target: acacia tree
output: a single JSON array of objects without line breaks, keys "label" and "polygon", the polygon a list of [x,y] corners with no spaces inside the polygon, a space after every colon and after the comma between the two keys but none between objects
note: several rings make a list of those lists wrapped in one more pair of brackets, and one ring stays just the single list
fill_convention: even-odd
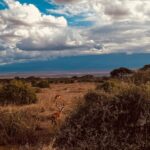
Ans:
[{"label": "acacia tree", "polygon": [[144,71],[150,70],[150,64],[148,64],[146,65],[139,70]]},{"label": "acacia tree", "polygon": [[112,71],[111,71],[110,75],[111,73],[111,77],[117,77],[121,78],[127,76],[128,76],[134,73],[135,72],[127,68],[123,67],[120,68],[116,69],[115,69]]}]

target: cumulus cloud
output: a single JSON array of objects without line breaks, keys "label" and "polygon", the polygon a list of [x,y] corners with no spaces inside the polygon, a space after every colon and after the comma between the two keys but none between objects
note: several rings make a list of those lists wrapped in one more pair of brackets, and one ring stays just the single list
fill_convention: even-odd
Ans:
[{"label": "cumulus cloud", "polygon": [[[114,21],[119,20],[141,20],[143,21],[149,19],[150,17],[148,14],[148,13],[150,9],[150,1],[148,0],[113,0],[113,3],[112,0],[78,0],[55,0],[55,2],[60,3],[65,2],[65,4],[62,8],[62,6],[60,6],[60,9],[50,9],[49,11],[51,12],[58,13],[70,14],[75,15],[84,14],[87,20],[88,19],[94,20],[94,21],[98,22]],[[72,2],[72,1],[77,3],[69,3]]]},{"label": "cumulus cloud", "polygon": [[103,45],[103,53],[124,52],[130,53],[145,52],[150,52],[149,36],[150,14],[149,16],[150,5],[150,1],[148,0],[113,0],[115,1],[109,0],[91,0],[93,1],[87,0],[82,0],[78,1],[75,3],[68,3],[64,0],[66,2],[63,6],[61,5],[55,10],[51,9],[49,12],[58,14],[60,13],[65,15],[68,16],[71,14],[72,18],[76,16],[83,16],[80,20],[86,21],[90,21],[95,23],[92,27],[87,29],[83,31],[85,35],[86,36],[94,41]]},{"label": "cumulus cloud", "polygon": [[[2,23],[1,26],[1,35],[0,33],[1,38],[2,38],[6,39],[10,41],[12,40],[18,42],[23,39],[26,38],[33,37],[37,37],[38,39],[38,35],[44,38],[49,35],[47,35],[48,32],[51,38],[55,38],[55,33],[54,35],[55,30],[59,30],[56,32],[60,32],[61,33],[63,29],[67,27],[67,22],[65,18],[63,17],[59,17],[57,18],[53,16],[49,15],[44,15],[40,13],[40,12],[34,5],[30,4],[29,5],[25,4],[21,5],[18,1],[10,0],[6,0],[6,2],[9,8],[1,11],[0,14],[0,19]],[[54,32],[53,30],[54,28]]]},{"label": "cumulus cloud", "polygon": [[2,51],[6,49],[7,49],[7,44],[5,43],[1,40],[0,41],[0,51]]},{"label": "cumulus cloud", "polygon": [[[57,17],[50,15],[42,14],[36,6],[32,4],[22,4],[18,1],[12,0],[5,0],[6,5],[7,3],[8,8],[0,11],[0,37],[1,43],[8,43],[7,45],[8,49],[6,54],[4,55],[10,57],[7,52],[11,50],[11,55],[14,51],[15,57],[19,51],[19,56],[21,56],[21,52],[22,52],[22,56],[28,56],[27,54],[30,54],[29,51],[36,51],[36,54],[42,56],[43,51],[47,51],[46,55],[45,53],[45,58],[50,57],[54,55],[60,55],[59,51],[68,51],[68,49],[74,51],[80,50],[81,51],[85,51],[93,49],[99,48],[99,44],[95,44],[94,42],[90,43],[90,40],[87,39],[83,37],[77,29],[73,29],[69,28],[67,21],[63,16],[61,17]],[[0,44],[0,50],[4,50],[4,44]],[[56,52],[51,52],[51,51],[55,51]],[[25,55],[25,51],[27,51]]]},{"label": "cumulus cloud", "polygon": [[[55,7],[48,10],[49,14],[42,13],[34,4],[23,4],[16,0],[4,0],[7,8],[0,10],[0,64],[37,59],[44,59],[52,57],[73,55],[105,53],[124,52],[130,53],[145,52],[150,52],[150,32],[149,28],[150,22],[150,1],[148,0],[109,0],[55,0],[48,2],[57,7]],[[80,27],[80,22],[87,22],[85,21],[93,23],[89,26]],[[75,19],[79,26],[70,26],[70,21],[73,25]]]},{"label": "cumulus cloud", "polygon": [[55,0],[56,3],[67,3],[76,2],[80,0]]}]

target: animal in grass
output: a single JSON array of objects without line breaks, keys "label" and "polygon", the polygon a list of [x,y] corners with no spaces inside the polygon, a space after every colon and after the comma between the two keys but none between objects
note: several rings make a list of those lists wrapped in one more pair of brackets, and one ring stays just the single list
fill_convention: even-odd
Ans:
[{"label": "animal in grass", "polygon": [[61,95],[57,95],[59,94],[55,95],[54,99],[54,103],[55,102],[61,98]]},{"label": "animal in grass", "polygon": [[62,112],[64,108],[64,103],[63,103],[60,105],[59,106],[57,102],[56,105],[57,108],[59,110],[57,111],[52,114],[51,114],[50,118],[49,118],[52,124],[53,125],[57,125],[57,122],[60,117]]}]

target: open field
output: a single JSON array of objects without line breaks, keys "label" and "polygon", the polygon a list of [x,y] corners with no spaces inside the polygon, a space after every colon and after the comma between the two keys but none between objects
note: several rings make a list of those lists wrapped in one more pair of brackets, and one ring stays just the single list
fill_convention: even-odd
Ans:
[{"label": "open field", "polygon": [[80,77],[74,76],[70,78],[38,78],[34,77],[22,78],[17,77],[14,79],[1,79],[0,84],[0,150],[50,150],[129,150],[150,150],[150,69],[150,65],[146,65],[138,70],[131,70],[127,68],[119,68],[112,71],[109,77],[97,77],[90,75]]},{"label": "open field", "polygon": [[[50,88],[41,89],[39,93],[37,93],[38,101],[36,104],[27,105],[23,106],[10,105],[6,106],[1,106],[0,109],[0,113],[4,112],[5,113],[13,113],[15,112],[26,113],[29,115],[30,119],[29,121],[35,121],[37,122],[36,133],[39,138],[38,140],[41,142],[48,144],[55,133],[59,128],[61,125],[65,120],[65,118],[69,116],[78,105],[80,105],[83,101],[82,97],[83,97],[85,93],[91,90],[95,89],[95,83],[81,83],[63,84],[59,83],[61,84],[52,84],[51,83]],[[58,121],[58,124],[55,126],[52,125],[49,119],[49,116],[54,112],[58,110],[57,106],[56,108],[56,103],[64,103],[64,109]],[[0,147],[0,150],[2,149],[10,150],[10,146],[3,146],[5,147]],[[59,94],[61,97],[57,100],[56,101],[55,96]]]}]

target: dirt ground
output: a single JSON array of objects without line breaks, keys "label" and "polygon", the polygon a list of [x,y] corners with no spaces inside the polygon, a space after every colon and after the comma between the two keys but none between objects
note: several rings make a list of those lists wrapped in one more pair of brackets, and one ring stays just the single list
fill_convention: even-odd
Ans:
[{"label": "dirt ground", "polygon": [[[15,111],[25,111],[29,113],[30,113],[31,117],[36,117],[38,120],[38,128],[37,133],[41,138],[45,138],[45,141],[49,142],[50,138],[60,127],[64,122],[66,117],[68,117],[83,101],[82,97],[83,99],[84,94],[91,90],[95,89],[95,84],[93,83],[73,83],[69,84],[51,84],[49,88],[45,89],[41,89],[39,93],[37,94],[38,100],[39,101],[35,104],[23,106],[10,106],[0,107],[0,111],[5,110],[10,111],[8,112]],[[49,119],[49,118],[53,113],[58,111],[58,106],[62,106],[60,105],[64,105],[64,108],[59,119],[57,120],[57,124],[56,126],[52,125]],[[0,150],[11,150],[11,149],[15,150],[17,148],[5,147],[0,147]],[[58,99],[55,99],[56,95],[60,95]]]}]

